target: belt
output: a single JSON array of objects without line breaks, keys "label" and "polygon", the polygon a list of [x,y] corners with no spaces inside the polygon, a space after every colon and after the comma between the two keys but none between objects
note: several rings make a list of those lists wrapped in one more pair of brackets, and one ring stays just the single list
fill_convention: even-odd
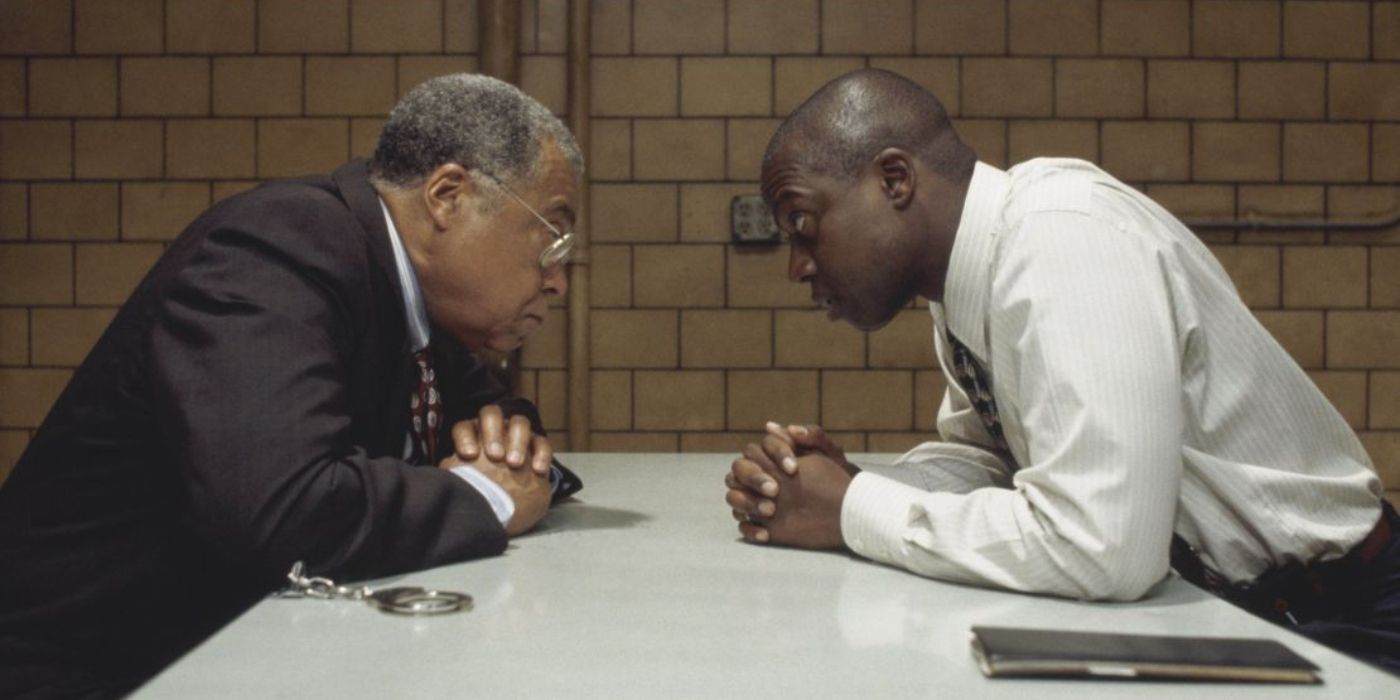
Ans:
[{"label": "belt", "polygon": [[1216,595],[1263,616],[1298,624],[1298,614],[1310,617],[1326,605],[1326,596],[1341,584],[1355,577],[1361,568],[1377,559],[1391,542],[1400,517],[1389,503],[1383,501],[1381,514],[1376,524],[1366,536],[1340,559],[1306,565],[1295,563],[1271,569],[1252,581],[1232,584],[1222,575],[1204,564],[1195,549],[1174,534],[1171,549],[1171,564],[1182,577]]}]

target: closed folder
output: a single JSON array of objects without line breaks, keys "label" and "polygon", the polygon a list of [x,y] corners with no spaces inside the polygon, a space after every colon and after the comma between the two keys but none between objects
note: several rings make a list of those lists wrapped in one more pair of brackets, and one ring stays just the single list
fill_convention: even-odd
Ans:
[{"label": "closed folder", "polygon": [[973,654],[988,677],[1099,678],[1292,683],[1319,683],[1318,667],[1275,640],[1255,639],[1145,635],[978,626],[971,628]]}]

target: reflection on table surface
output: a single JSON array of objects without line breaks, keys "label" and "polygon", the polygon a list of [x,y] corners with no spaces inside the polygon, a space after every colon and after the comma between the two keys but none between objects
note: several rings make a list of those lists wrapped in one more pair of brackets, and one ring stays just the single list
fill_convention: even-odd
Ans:
[{"label": "reflection on table surface", "polygon": [[[581,474],[586,488],[572,501],[556,507],[537,531],[513,541],[506,555],[374,581],[372,585],[411,585],[465,591],[476,599],[473,611],[440,617],[409,618],[386,615],[359,603],[288,599],[266,599],[137,693],[138,698],[260,697],[315,698],[580,697],[1015,697],[1022,698],[1221,697],[1400,698],[1400,681],[1227,605],[1178,579],[1169,579],[1144,600],[1129,604],[1094,604],[972,588],[925,579],[845,554],[753,546],[741,542],[723,495],[722,479],[733,455],[573,454],[560,458]],[[1323,668],[1323,686],[1263,686],[1092,681],[989,680],[980,674],[969,652],[968,629],[975,624],[1211,636],[1275,637]],[[856,456],[852,461],[888,461],[892,455]]]}]

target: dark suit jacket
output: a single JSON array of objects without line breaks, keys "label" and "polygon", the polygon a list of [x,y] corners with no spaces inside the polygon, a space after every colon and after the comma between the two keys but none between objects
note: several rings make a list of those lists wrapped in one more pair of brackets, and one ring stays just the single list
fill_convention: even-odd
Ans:
[{"label": "dark suit jacket", "polygon": [[[384,575],[502,552],[507,542],[502,527],[479,492],[449,473],[402,462],[410,394],[417,376],[407,346],[403,300],[380,205],[362,163],[350,163],[330,176],[268,184],[215,205],[180,235],[128,300],[63,392],[0,492],[0,697],[33,683],[58,683],[65,688],[123,688],[148,677],[281,583],[292,562],[304,559],[310,572],[346,580]],[[504,394],[485,367],[435,332],[434,352],[448,426]],[[532,405],[507,401],[507,414],[527,413],[540,429]]]}]

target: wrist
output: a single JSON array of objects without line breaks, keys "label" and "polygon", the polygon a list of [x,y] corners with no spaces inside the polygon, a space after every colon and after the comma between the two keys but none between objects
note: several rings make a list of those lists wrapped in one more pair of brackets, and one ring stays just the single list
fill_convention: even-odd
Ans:
[{"label": "wrist", "polygon": [[[831,526],[828,535],[830,549],[843,549],[847,547],[842,528],[842,514],[847,495],[853,478],[849,477],[842,479],[836,491],[836,501],[834,505],[834,516],[828,520]],[[848,465],[843,463],[843,467]]]},{"label": "wrist", "polygon": [[515,501],[508,491],[473,466],[465,464],[460,464],[450,468],[451,472],[475,488],[487,501],[500,523],[507,527],[517,514],[517,510]]}]

